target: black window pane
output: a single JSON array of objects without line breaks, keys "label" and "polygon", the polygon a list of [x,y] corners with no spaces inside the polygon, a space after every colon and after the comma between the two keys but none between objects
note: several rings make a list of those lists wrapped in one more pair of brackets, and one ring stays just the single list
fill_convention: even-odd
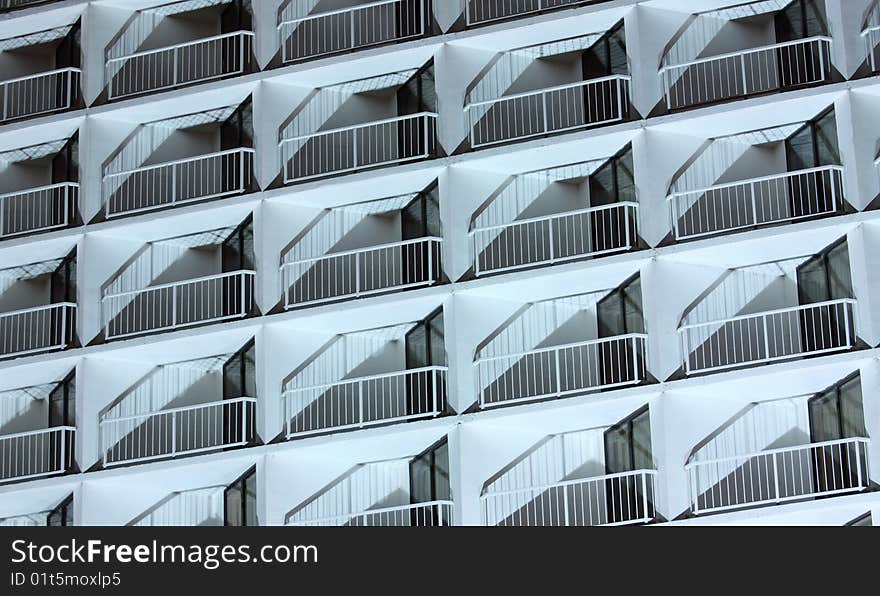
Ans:
[{"label": "black window pane", "polygon": [[850,265],[848,255],[848,246],[845,241],[829,251],[827,257],[828,276],[830,284],[829,293],[829,299],[836,299],[853,298],[853,294]]},{"label": "black window pane", "polygon": [[444,443],[436,449],[434,455],[434,500],[451,500],[451,495],[448,450],[448,443]]},{"label": "black window pane", "polygon": [[867,432],[865,422],[860,378],[856,377],[840,386],[839,391],[841,424],[842,434],[842,438],[863,437],[867,437]]}]

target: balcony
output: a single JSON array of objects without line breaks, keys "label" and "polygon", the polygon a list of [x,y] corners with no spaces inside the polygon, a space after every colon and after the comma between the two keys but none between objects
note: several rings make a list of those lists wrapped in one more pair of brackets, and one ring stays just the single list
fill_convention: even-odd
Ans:
[{"label": "balcony", "polygon": [[696,515],[757,506],[858,492],[869,488],[868,461],[868,438],[849,438],[761,451],[731,457],[689,462],[686,466],[692,510]]},{"label": "balcony", "polygon": [[168,495],[146,511],[125,525],[129,526],[223,526],[225,517],[224,512],[224,492],[227,486],[219,485],[196,489],[174,492]]},{"label": "balcony", "polygon": [[76,336],[76,304],[64,302],[44,306],[0,313],[0,358],[15,357],[36,353],[65,349],[73,342]]},{"label": "balcony", "polygon": [[611,526],[648,523],[655,518],[654,502],[656,470],[637,470],[629,472],[565,481],[546,485],[508,490],[491,490],[481,495],[484,526]]},{"label": "balcony", "polygon": [[549,10],[566,7],[573,7],[593,3],[597,3],[602,0],[518,0],[514,1],[506,0],[466,0],[466,21],[469,26],[482,24],[509,18],[517,17]]},{"label": "balcony", "polygon": [[685,240],[761,226],[798,221],[811,218],[834,215],[841,210],[843,203],[843,168],[839,166],[825,166],[729,183],[696,190],[689,190],[672,194],[667,198],[670,208],[674,233],[677,240]]},{"label": "balcony", "polygon": [[880,25],[875,25],[867,28],[860,33],[863,39],[866,47],[866,53],[868,58],[868,62],[871,72],[877,72],[880,67]]},{"label": "balcony", "polygon": [[609,124],[622,121],[628,113],[630,76],[613,75],[605,77],[528,92],[513,94],[495,99],[470,103],[465,106],[466,116],[472,149],[515,140],[525,139],[584,128]]},{"label": "balcony", "polygon": [[251,64],[254,34],[249,31],[236,31],[157,49],[138,52],[116,57],[108,57],[105,67],[105,77],[108,87],[108,97],[112,100],[185,85],[203,82],[246,73]]},{"label": "balcony", "polygon": [[254,306],[254,285],[255,271],[242,270],[213,275],[177,282],[161,284],[130,291],[105,294],[102,299],[102,320],[107,340],[150,332],[177,329],[207,323],[246,317]]},{"label": "balcony", "polygon": [[75,220],[79,194],[79,184],[74,182],[64,182],[56,184],[22,190],[0,195],[0,239],[37,232],[68,227]]},{"label": "balcony", "polygon": [[830,54],[832,39],[823,35],[707,57],[683,63],[662,66],[660,70],[661,82],[668,110],[674,110],[780,90],[822,83],[830,80],[831,74]]},{"label": "balcony", "polygon": [[282,396],[287,438],[326,432],[366,427],[397,422],[437,417],[446,411],[448,367],[430,366],[420,368],[343,380],[333,383],[307,387],[295,387],[285,390]]},{"label": "balcony", "polygon": [[0,483],[29,479],[65,473],[73,468],[75,453],[75,428],[66,425],[0,436]]},{"label": "balcony", "polygon": [[289,63],[381,44],[420,37],[427,33],[425,4],[426,0],[380,0],[342,9],[282,20],[278,26],[281,42],[283,63]]},{"label": "balcony", "polygon": [[106,175],[103,180],[103,193],[106,218],[110,218],[175,206],[191,202],[222,197],[246,192],[251,186],[254,157],[253,148],[237,148]]},{"label": "balcony", "polygon": [[714,371],[762,363],[767,363],[799,357],[811,356],[848,350],[855,347],[854,311],[855,299],[841,299],[732,317],[714,321],[683,325],[679,329],[686,374]]},{"label": "balcony", "polygon": [[313,133],[308,135],[283,139],[280,143],[284,165],[284,183],[295,182],[379,166],[403,163],[433,157],[436,149],[436,113],[422,112],[388,119]]},{"label": "balcony", "polygon": [[447,526],[452,524],[454,505],[452,501],[443,500],[374,509],[359,512],[327,517],[308,519],[294,519],[289,516],[284,525],[289,526],[312,527],[345,526],[405,526],[412,527],[417,526],[424,527]]},{"label": "balcony", "polygon": [[56,70],[34,74],[0,82],[0,123],[73,108],[79,95],[79,90],[82,73],[80,69],[68,67]]},{"label": "balcony", "polygon": [[474,228],[469,233],[474,260],[474,268],[476,276],[507,271],[539,265],[547,265],[576,259],[626,251],[634,248],[637,237],[635,228],[638,216],[638,204],[633,202],[620,202],[615,204],[584,209],[546,216],[517,220],[505,224]]},{"label": "balcony", "polygon": [[103,417],[99,423],[100,442],[104,465],[109,466],[176,457],[247,445],[255,438],[255,422],[256,398],[242,397],[233,399],[182,407],[171,408],[137,415]]},{"label": "balcony", "polygon": [[609,338],[599,339],[492,357],[478,359],[475,363],[480,406],[487,407],[554,397],[558,398],[598,390],[638,384],[646,379],[645,357],[647,334],[630,334]]}]

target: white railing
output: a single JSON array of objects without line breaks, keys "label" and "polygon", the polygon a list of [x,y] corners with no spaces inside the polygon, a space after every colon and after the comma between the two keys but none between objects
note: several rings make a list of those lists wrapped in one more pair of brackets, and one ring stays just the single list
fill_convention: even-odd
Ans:
[{"label": "white railing", "polygon": [[288,438],[334,430],[349,429],[438,416],[445,412],[447,395],[447,368],[438,365],[343,380],[333,383],[307,387],[296,387],[285,390],[282,396],[282,418],[285,422]]},{"label": "white railing", "polygon": [[668,197],[672,219],[672,224],[676,239],[689,239],[763,225],[793,221],[836,213],[841,207],[843,195],[843,168],[839,165],[814,168],[734,182],[701,189],[678,192]]},{"label": "white railing", "polygon": [[108,97],[112,99],[199,82],[245,73],[251,61],[254,33],[249,31],[239,31],[214,36],[157,49],[139,52],[120,57],[108,58],[105,67],[105,79],[108,86]]},{"label": "white railing", "polygon": [[147,332],[177,328],[234,318],[244,318],[251,310],[253,305],[255,272],[243,270],[218,274],[184,281],[167,283],[132,291],[105,295],[102,299],[102,320],[107,340]]},{"label": "white railing", "polygon": [[474,265],[476,275],[505,271],[541,264],[549,264],[632,249],[635,243],[638,212],[638,204],[634,202],[620,202],[611,205],[589,208],[552,215],[512,221],[505,224],[475,228],[469,232]]},{"label": "white railing", "polygon": [[13,516],[0,519],[0,527],[36,527],[47,526],[47,522],[48,516],[52,511],[45,511],[29,514]]},{"label": "white railing", "polygon": [[431,16],[425,14],[425,0],[381,0],[352,7],[319,13],[281,22],[278,26],[282,47],[282,58],[285,63],[383,43],[423,36],[426,32],[426,19]]},{"label": "white railing", "polygon": [[63,473],[72,468],[75,454],[75,427],[59,426],[55,427],[0,436],[0,483]]},{"label": "white railing", "polygon": [[466,21],[469,26],[543,11],[562,7],[582,5],[597,0],[466,0]]},{"label": "white railing", "polygon": [[164,498],[149,509],[128,523],[127,526],[223,526],[225,521],[224,498],[225,486],[220,485],[196,489],[174,492]]},{"label": "white railing", "polygon": [[826,496],[856,492],[869,488],[870,480],[868,472],[868,438],[849,438],[768,450],[716,459],[690,462],[685,467],[688,475],[690,500],[693,513],[698,514]]},{"label": "white railing", "polygon": [[10,10],[45,3],[53,0],[0,0],[0,10]]},{"label": "white railing", "polygon": [[621,75],[610,76],[528,92],[514,94],[491,100],[469,103],[465,108],[471,146],[475,148],[516,139],[524,139],[554,133],[622,121],[628,113],[630,77]]},{"label": "white railing", "polygon": [[63,349],[70,345],[76,335],[76,304],[66,302],[8,312],[0,313],[0,358]]},{"label": "white railing", "polygon": [[291,526],[416,526],[425,527],[448,526],[453,524],[453,501],[439,500],[428,502],[366,510],[361,512],[343,514],[336,516],[311,519],[293,519],[289,516],[284,525]]},{"label": "white railing", "polygon": [[687,374],[731,368],[750,364],[770,362],[792,358],[840,351],[854,348],[855,340],[854,299],[841,299],[732,317],[720,320],[684,325],[678,329]]},{"label": "white railing", "polygon": [[79,91],[80,82],[82,73],[80,69],[69,67],[7,80],[0,81],[0,122],[23,118],[74,107]]},{"label": "white railing", "polygon": [[655,516],[654,499],[656,470],[637,470],[621,473],[566,481],[540,486],[488,492],[481,495],[484,526],[585,526],[638,524],[652,521]]},{"label": "white railing", "polygon": [[254,150],[249,148],[237,148],[145,167],[133,170],[105,175],[103,179],[103,194],[105,213],[108,218],[173,206],[193,201],[216,198],[245,192],[251,185],[253,168]]},{"label": "white railing", "polygon": [[435,151],[435,134],[437,114],[424,112],[335,129],[282,140],[280,143],[284,165],[284,182],[297,181],[357,170],[363,168],[411,161],[431,157]]},{"label": "white railing", "polygon": [[317,257],[282,263],[281,270],[285,292],[285,307],[324,302],[434,284],[440,279],[440,249],[443,238],[426,237],[359,249],[332,253]]},{"label": "white railing", "polygon": [[860,33],[865,42],[868,62],[872,72],[876,72],[880,63],[880,26],[871,26]]},{"label": "white railing", "polygon": [[215,402],[165,409],[144,414],[100,419],[99,432],[104,465],[106,466],[193,454],[231,447],[246,445],[254,438],[256,398],[243,397]]},{"label": "white railing", "polygon": [[75,217],[78,203],[79,184],[74,182],[64,182],[55,184],[17,191],[0,195],[0,238],[65,227],[71,224]]},{"label": "white railing", "polygon": [[510,403],[554,397],[560,397],[614,387],[638,384],[646,378],[645,357],[647,334],[629,334],[615,337],[586,341],[479,359],[475,361],[477,390],[481,407],[489,407]]},{"label": "white railing", "polygon": [[832,38],[818,36],[707,57],[684,63],[660,67],[660,75],[668,109],[675,109],[767,92],[782,88],[788,88],[818,83],[829,79],[831,72],[830,51]]}]

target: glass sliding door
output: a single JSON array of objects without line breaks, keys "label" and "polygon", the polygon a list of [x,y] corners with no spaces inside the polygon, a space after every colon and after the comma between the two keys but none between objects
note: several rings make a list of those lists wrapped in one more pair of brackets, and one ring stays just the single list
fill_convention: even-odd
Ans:
[{"label": "glass sliding door", "polygon": [[[442,306],[411,329],[405,336],[405,351],[406,369],[410,370],[432,366],[447,366],[447,356],[445,348],[445,336]],[[445,404],[445,385],[438,380],[442,377],[427,374],[409,376],[406,384],[407,406],[406,415],[425,413],[429,405],[433,407],[435,394],[438,409]]]},{"label": "glass sliding door", "polygon": [[72,526],[74,523],[74,513],[73,494],[72,493],[47,514],[46,526]]},{"label": "glass sliding door", "polygon": [[258,526],[257,508],[256,466],[254,466],[237,479],[224,490],[224,526]]},{"label": "glass sliding door", "polygon": [[[640,279],[638,274],[607,295],[597,305],[597,330],[599,339],[609,339],[629,334],[644,333],[645,329],[643,315]],[[602,385],[609,385],[634,380],[635,371],[643,370],[642,353],[633,349],[634,343],[623,340],[604,342],[599,344],[598,357]]]},{"label": "glass sliding door", "polygon": [[[221,245],[221,272],[226,273],[240,271],[255,271],[253,216],[249,215]],[[222,313],[227,316],[244,311],[249,313],[254,303],[252,294],[254,285],[241,278],[228,278],[221,286],[223,308]],[[210,296],[209,300],[213,301],[216,297]]]},{"label": "glass sliding door", "polygon": [[[798,300],[800,305],[808,305],[853,297],[850,267],[846,237],[831,246],[798,267],[797,273]],[[855,328],[851,317],[844,318],[844,311],[833,305],[827,308],[802,310],[799,315],[802,351],[807,352],[820,350],[843,345],[848,333],[851,343],[855,337]]]},{"label": "glass sliding door", "polygon": [[[777,43],[782,43],[820,36],[828,36],[828,25],[824,0],[795,0],[774,16],[774,25]],[[813,81],[823,79],[826,75],[819,70],[824,66],[826,72],[831,71],[827,58],[819,55],[824,51],[822,45],[813,43],[800,46],[794,54],[791,46],[781,46],[776,50],[777,68],[777,76],[780,87],[796,86],[806,80]]]},{"label": "glass sliding door", "polygon": [[[785,142],[787,172],[806,170],[826,166],[840,165],[841,161],[838,145],[838,137],[835,112],[832,107],[794,133]],[[816,213],[826,214],[836,209],[840,211],[843,199],[843,189],[839,177],[832,175],[828,170],[814,175],[788,177],[787,184],[789,217],[800,218]]]},{"label": "glass sliding door", "polygon": [[[636,202],[632,148],[629,144],[625,149],[615,156],[590,176],[588,182],[590,207],[598,207],[623,202]],[[631,210],[609,209],[591,213],[589,219],[590,228],[588,233],[591,240],[590,252],[598,252],[612,250],[627,246],[627,237],[631,246],[636,242],[636,223],[634,215]],[[560,239],[565,237],[565,230],[557,230],[555,236]]]},{"label": "glass sliding door", "polygon": [[[55,428],[65,426],[75,426],[76,416],[76,392],[75,369],[62,381],[57,384],[49,394],[48,403],[48,428]],[[72,433],[48,433],[49,449],[52,469],[68,471],[73,469],[75,443]]]},{"label": "glass sliding door", "polygon": [[[448,442],[445,436],[442,440],[411,460],[410,465],[410,500],[412,504],[425,503],[437,501],[451,501],[451,495]],[[452,520],[436,505],[429,508],[414,508],[411,513],[411,525],[417,525],[422,526],[451,525]]]},{"label": "glass sliding door", "polygon": [[[438,184],[435,180],[429,187],[417,195],[417,197],[401,210],[401,237],[402,241],[431,237],[442,237],[438,192]],[[408,244],[400,248],[402,271],[400,283],[406,285],[424,282],[431,279],[439,279],[440,268],[440,246],[436,243],[428,244]]]},{"label": "glass sliding door", "polygon": [[[619,474],[632,471],[653,469],[653,461],[649,410],[646,406],[636,413],[606,430],[604,436],[606,474]],[[624,476],[606,480],[605,492],[606,504],[606,523],[618,523],[646,517],[649,511],[653,511],[653,500],[652,487],[647,485],[648,494],[643,491],[642,477]]]},{"label": "glass sliding door", "polygon": [[[252,339],[223,365],[223,400],[230,400],[242,397],[257,397],[256,374],[255,341]],[[255,418],[252,414],[247,404],[239,402],[234,406],[227,406],[223,408],[223,444],[230,444],[243,442],[249,437],[255,437]]]}]

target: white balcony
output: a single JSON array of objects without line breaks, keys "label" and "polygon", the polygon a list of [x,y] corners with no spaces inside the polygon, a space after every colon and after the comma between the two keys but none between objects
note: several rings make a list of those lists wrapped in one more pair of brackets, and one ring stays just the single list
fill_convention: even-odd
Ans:
[{"label": "white balcony", "polygon": [[843,168],[839,166],[824,166],[809,169],[745,180],[699,189],[674,193],[667,198],[670,208],[674,233],[677,240],[692,239],[719,233],[736,231],[742,229],[832,215],[839,212],[843,204]]},{"label": "white balcony", "polygon": [[109,466],[189,455],[246,445],[255,438],[256,398],[242,397],[220,401],[167,409],[135,415],[102,418],[99,423],[100,441],[104,465]]},{"label": "white balcony", "polygon": [[822,36],[807,38],[712,56],[679,64],[665,65],[660,69],[661,84],[665,95],[667,108],[671,110],[773,91],[815,84],[829,81],[831,74],[831,38]]},{"label": "white balcony", "polygon": [[305,518],[293,519],[289,517],[284,525],[291,526],[318,527],[337,526],[388,526],[431,527],[452,525],[454,505],[452,501],[433,501],[429,502],[365,510],[360,512],[350,513],[335,516],[309,519]]},{"label": "white balcony", "polygon": [[67,426],[54,427],[0,436],[0,483],[47,476],[64,473],[72,468],[75,454],[75,428]]},{"label": "white balcony", "polygon": [[686,465],[692,511],[696,514],[719,512],[749,507],[858,492],[869,488],[870,482],[868,471],[868,438],[849,438],[767,450],[702,461],[692,461]]},{"label": "white balcony", "polygon": [[597,2],[595,0],[471,0],[466,0],[466,21],[468,25],[476,25],[563,7],[571,7]]},{"label": "white balcony", "polygon": [[4,122],[72,108],[78,96],[82,73],[80,69],[69,67],[7,80],[0,81],[0,122]]},{"label": "white balcony", "polygon": [[854,348],[856,340],[854,314],[855,299],[835,300],[732,317],[720,320],[683,325],[679,329],[686,373],[690,374],[720,370],[742,366],[842,351]]},{"label": "white balcony", "polygon": [[507,490],[492,490],[481,495],[481,501],[484,526],[611,526],[648,523],[655,518],[654,502],[656,470],[637,470],[622,473],[563,481],[547,485]]},{"label": "white balcony", "polygon": [[161,500],[149,509],[128,523],[127,526],[223,526],[225,517],[224,512],[224,492],[227,486],[219,485],[190,490],[173,492]]},{"label": "white balcony", "polygon": [[30,354],[64,349],[72,343],[76,335],[76,304],[66,302],[8,312],[0,313],[0,358],[20,356]]},{"label": "white balcony", "polygon": [[625,118],[628,111],[630,76],[613,75],[606,77],[552,87],[536,91],[513,94],[495,99],[471,103],[465,106],[465,110],[470,137],[471,146],[475,148],[514,140],[531,138],[543,135],[620,122]]},{"label": "white balcony", "polygon": [[75,220],[79,194],[79,184],[74,182],[64,182],[55,184],[7,193],[0,196],[0,239],[30,233],[67,227]]},{"label": "white balcony", "polygon": [[633,202],[620,202],[613,204],[539,217],[517,220],[504,224],[475,228],[469,232],[476,276],[513,270],[538,265],[545,265],[630,250],[635,247],[638,204]]},{"label": "white balcony", "polygon": [[284,166],[284,179],[286,183],[353,171],[365,168],[402,163],[431,157],[435,154],[437,113],[422,112],[393,118],[319,132],[297,137],[283,139],[280,144]]},{"label": "white balcony", "polygon": [[478,395],[481,407],[491,407],[506,404],[556,397],[563,397],[597,390],[638,384],[646,379],[646,350],[647,334],[630,334],[615,337],[586,341],[479,359],[475,363]]},{"label": "white balcony", "polygon": [[108,57],[105,67],[105,80],[108,86],[108,96],[111,100],[174,87],[181,85],[209,81],[246,72],[251,62],[254,34],[249,31],[236,31],[157,49],[133,53],[117,57]]},{"label": "white balcony", "polygon": [[444,413],[447,399],[447,368],[438,366],[420,368],[343,380],[333,383],[307,387],[293,387],[285,390],[282,396],[282,415],[285,422],[287,438],[331,431],[359,428],[404,421],[436,417]]},{"label": "white balcony", "polygon": [[251,312],[254,302],[254,271],[243,270],[218,274],[183,281],[162,284],[125,292],[105,294],[102,299],[102,319],[106,338],[110,339],[163,330],[172,330],[190,326],[245,317]]},{"label": "white balcony", "polygon": [[865,43],[869,66],[872,72],[877,72],[880,67],[880,26],[871,26],[861,32],[861,36]]},{"label": "white balcony", "polygon": [[430,16],[425,13],[425,0],[380,0],[337,10],[322,12],[302,17],[283,20],[278,26],[281,42],[283,63],[288,63],[385,43],[419,37],[426,34],[426,21]]}]

